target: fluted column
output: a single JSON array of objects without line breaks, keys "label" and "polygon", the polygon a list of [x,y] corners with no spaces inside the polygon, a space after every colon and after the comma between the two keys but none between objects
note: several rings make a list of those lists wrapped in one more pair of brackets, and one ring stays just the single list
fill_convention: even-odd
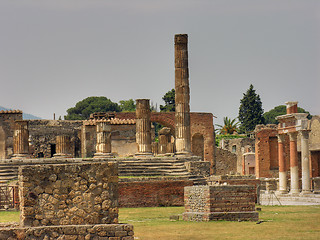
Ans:
[{"label": "fluted column", "polygon": [[180,154],[187,155],[191,154],[191,143],[190,120],[190,108],[189,104],[190,100],[189,79],[188,58],[188,50],[187,46],[188,42],[188,34],[176,34],[175,37],[175,101],[175,134],[176,154]]},{"label": "fluted column", "polygon": [[110,123],[105,120],[101,120],[96,122],[97,139],[96,146],[96,153],[94,154],[94,158],[99,158],[112,157],[111,148],[111,127]]},{"label": "fluted column", "polygon": [[67,158],[71,157],[70,150],[70,136],[63,135],[60,135],[56,136],[56,153],[54,154],[54,158]]},{"label": "fluted column", "polygon": [[297,132],[291,132],[289,133],[290,143],[290,175],[291,179],[290,194],[295,194],[299,193],[299,175],[298,166],[297,147]]},{"label": "fluted column", "polygon": [[164,154],[169,153],[168,148],[168,144],[170,143],[171,137],[171,129],[166,127],[163,127],[159,132],[159,154]]},{"label": "fluted column", "polygon": [[12,158],[14,159],[18,159],[25,158],[29,157],[29,141],[28,143],[29,136],[28,125],[28,121],[24,120],[16,120],[14,126],[13,145],[13,153],[14,153]]},{"label": "fluted column", "polygon": [[278,189],[280,193],[287,193],[287,169],[285,160],[284,155],[284,136],[283,134],[279,134],[278,137],[278,150],[279,168],[279,189]]},{"label": "fluted column", "polygon": [[152,155],[151,134],[151,123],[150,118],[151,116],[149,99],[137,99],[136,102],[136,141],[138,145],[138,151],[137,156],[146,155]]},{"label": "fluted column", "polygon": [[311,192],[311,188],[310,169],[309,150],[309,131],[307,130],[302,130],[301,133],[301,158],[302,178],[302,194],[310,193]]}]

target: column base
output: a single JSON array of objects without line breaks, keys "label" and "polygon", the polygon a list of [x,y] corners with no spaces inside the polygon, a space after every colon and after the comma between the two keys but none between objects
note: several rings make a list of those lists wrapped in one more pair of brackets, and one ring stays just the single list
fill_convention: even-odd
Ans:
[{"label": "column base", "polygon": [[294,196],[298,196],[300,193],[301,192],[297,189],[292,189],[294,190],[290,190],[289,194]]},{"label": "column base", "polygon": [[95,153],[93,157],[93,158],[97,159],[102,158],[112,158],[115,156],[111,153]]},{"label": "column base", "polygon": [[29,154],[15,154],[10,158],[13,159],[23,159],[30,158]]},{"label": "column base", "polygon": [[190,152],[184,151],[182,152],[176,152],[175,151],[174,156],[179,157],[193,156],[192,155],[192,153]]},{"label": "column base", "polygon": [[310,191],[312,190],[301,190],[303,191],[299,194],[301,195],[305,195],[303,196],[308,195],[312,195],[314,194]]},{"label": "column base", "polygon": [[278,195],[281,195],[288,194],[288,191],[286,190],[280,190],[276,191],[277,196]]}]

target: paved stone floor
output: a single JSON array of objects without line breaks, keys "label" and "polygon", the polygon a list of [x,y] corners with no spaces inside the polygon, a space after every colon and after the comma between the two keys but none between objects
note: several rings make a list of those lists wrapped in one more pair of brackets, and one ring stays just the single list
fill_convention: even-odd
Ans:
[{"label": "paved stone floor", "polygon": [[260,205],[320,205],[320,194],[315,194],[299,195],[283,194],[279,194],[276,192],[268,192],[270,193],[261,192],[260,197]]}]

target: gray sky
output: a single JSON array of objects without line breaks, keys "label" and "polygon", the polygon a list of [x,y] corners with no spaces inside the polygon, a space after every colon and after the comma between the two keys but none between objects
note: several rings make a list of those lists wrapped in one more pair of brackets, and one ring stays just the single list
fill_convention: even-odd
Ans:
[{"label": "gray sky", "polygon": [[224,116],[232,118],[237,117],[241,98],[252,83],[261,98],[264,110],[267,111],[287,101],[299,101],[299,106],[308,110],[313,114],[320,114],[320,0],[270,0],[266,1],[248,0],[165,0],[158,1],[146,0],[41,0],[0,0],[0,81],[1,85],[0,106],[19,110],[52,120],[54,111],[57,117],[65,115],[67,109],[74,106],[78,101],[90,96],[105,96],[116,102],[125,99],[150,98],[154,104],[163,104],[162,97],[166,92],[174,87],[174,34],[186,32],[189,36],[189,62],[191,101],[191,112],[210,112],[219,117],[213,121],[221,125]]}]

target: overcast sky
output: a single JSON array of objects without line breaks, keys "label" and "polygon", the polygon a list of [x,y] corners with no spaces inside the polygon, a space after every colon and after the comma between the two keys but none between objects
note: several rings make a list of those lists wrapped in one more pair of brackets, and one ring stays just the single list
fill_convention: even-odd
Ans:
[{"label": "overcast sky", "polygon": [[155,104],[163,104],[162,97],[166,92],[174,87],[174,34],[185,33],[189,35],[189,63],[191,102],[191,112],[210,112],[218,118],[213,121],[221,125],[224,116],[232,118],[237,117],[241,98],[252,83],[261,98],[264,110],[267,111],[287,101],[299,101],[299,106],[314,114],[320,114],[320,1],[316,0],[165,0],[158,1],[146,0],[22,0],[0,0],[0,81],[1,85],[0,106],[16,109],[47,119],[52,119],[55,112],[57,117],[65,115],[68,108],[72,107],[79,101],[90,96],[105,96],[116,102],[127,99],[148,98]]}]

